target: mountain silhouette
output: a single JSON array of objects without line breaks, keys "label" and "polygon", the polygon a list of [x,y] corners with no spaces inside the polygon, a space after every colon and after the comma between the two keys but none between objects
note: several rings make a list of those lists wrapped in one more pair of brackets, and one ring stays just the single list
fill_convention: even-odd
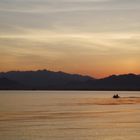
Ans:
[{"label": "mountain silhouette", "polygon": [[13,90],[16,89],[20,89],[25,88],[23,85],[18,82],[14,81],[4,77],[1,77],[0,80],[0,90],[11,90],[9,89]]},{"label": "mountain silhouette", "polygon": [[97,79],[94,78],[89,76],[85,76],[77,74],[70,74],[59,71],[60,72],[56,72],[45,70],[39,70],[37,71],[21,71],[1,72],[0,75],[0,89],[5,90],[14,90],[18,89],[27,90],[140,90],[140,75],[133,74],[115,75],[110,76],[105,78]]},{"label": "mountain silhouette", "polygon": [[131,74],[126,74],[122,75],[114,75],[104,78],[97,80],[96,82],[92,81],[92,85],[94,85],[94,89],[107,90],[140,90],[140,77],[139,75]]},{"label": "mountain silhouette", "polygon": [[16,81],[16,82],[21,84],[25,86],[24,87],[23,89],[65,89],[65,87],[69,88],[68,87],[69,84],[75,82],[86,82],[87,80],[94,79],[88,76],[83,76],[76,74],[70,74],[59,71],[60,72],[56,72],[45,70],[39,70],[37,71],[13,71],[4,73],[0,73],[0,77],[5,77],[10,80]]}]

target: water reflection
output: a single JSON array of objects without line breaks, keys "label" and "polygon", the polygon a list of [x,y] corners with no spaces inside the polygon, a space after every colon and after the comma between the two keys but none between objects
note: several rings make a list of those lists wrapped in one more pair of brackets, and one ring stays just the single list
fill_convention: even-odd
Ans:
[{"label": "water reflection", "polygon": [[[140,111],[139,98],[133,98],[118,99],[114,101],[112,98],[113,92],[80,92],[76,91],[70,92],[44,92],[38,91],[34,92],[12,91],[2,92],[1,90],[0,95],[0,139],[3,140],[53,140],[94,140],[92,139],[100,140],[111,140],[115,139],[120,140],[125,139],[132,140],[139,140],[140,136]],[[140,92],[129,93],[125,92],[121,92],[120,95],[124,97],[128,97],[132,95],[140,98]],[[111,103],[115,102],[115,104]]]}]

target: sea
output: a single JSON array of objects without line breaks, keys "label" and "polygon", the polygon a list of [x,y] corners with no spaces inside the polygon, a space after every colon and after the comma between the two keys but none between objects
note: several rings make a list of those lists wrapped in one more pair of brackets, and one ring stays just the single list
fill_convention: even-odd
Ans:
[{"label": "sea", "polygon": [[117,93],[120,97],[140,97],[140,92],[128,91],[0,91],[0,140],[140,140],[140,103],[131,103],[131,98],[129,102],[125,103],[121,102],[117,104],[112,104],[116,99],[112,99],[112,96]]}]

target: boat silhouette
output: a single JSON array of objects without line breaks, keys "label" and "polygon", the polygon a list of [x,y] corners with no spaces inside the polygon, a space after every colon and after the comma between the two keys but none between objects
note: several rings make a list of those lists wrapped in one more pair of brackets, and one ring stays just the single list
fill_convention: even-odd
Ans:
[{"label": "boat silhouette", "polygon": [[117,94],[113,95],[113,98],[119,98],[121,97]]}]

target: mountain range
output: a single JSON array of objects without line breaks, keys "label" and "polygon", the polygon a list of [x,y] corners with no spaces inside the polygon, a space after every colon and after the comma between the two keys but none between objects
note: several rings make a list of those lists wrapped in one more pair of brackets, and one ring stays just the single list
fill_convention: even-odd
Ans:
[{"label": "mountain range", "polygon": [[104,78],[98,79],[89,76],[85,76],[77,74],[70,74],[59,71],[60,72],[56,72],[45,70],[39,70],[37,71],[19,71],[1,72],[0,75],[0,90],[140,90],[140,75],[133,74],[113,75]]}]

